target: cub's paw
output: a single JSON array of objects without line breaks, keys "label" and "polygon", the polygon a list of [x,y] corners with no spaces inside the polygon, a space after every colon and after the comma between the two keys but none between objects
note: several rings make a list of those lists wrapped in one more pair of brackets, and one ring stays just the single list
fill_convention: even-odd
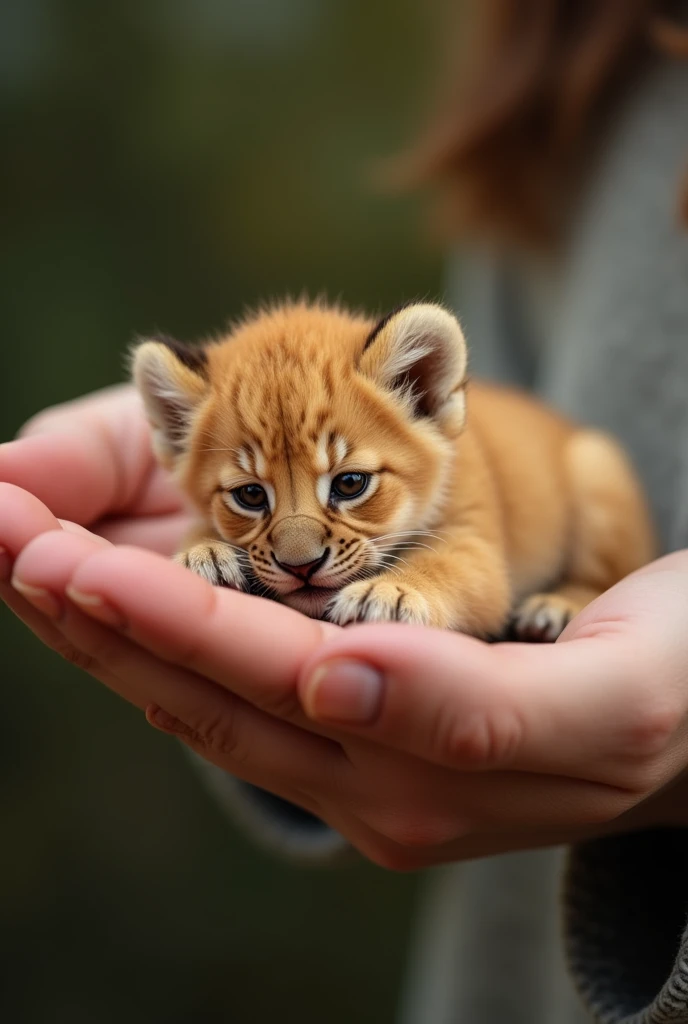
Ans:
[{"label": "cub's paw", "polygon": [[242,591],[249,591],[249,582],[245,574],[240,554],[232,547],[220,541],[206,541],[195,545],[190,548],[175,555],[174,561],[202,577],[215,586],[221,586]]},{"label": "cub's paw", "polygon": [[436,623],[429,600],[416,589],[401,582],[396,582],[382,578],[353,583],[344,587],[330,603],[326,610],[326,617],[329,621],[342,625],[357,622],[373,622],[396,621],[419,625],[435,625]]},{"label": "cub's paw", "polygon": [[533,595],[521,603],[513,617],[510,631],[518,640],[530,642],[554,642],[562,632],[571,619],[578,613],[579,607],[565,597],[555,593],[542,593]]}]

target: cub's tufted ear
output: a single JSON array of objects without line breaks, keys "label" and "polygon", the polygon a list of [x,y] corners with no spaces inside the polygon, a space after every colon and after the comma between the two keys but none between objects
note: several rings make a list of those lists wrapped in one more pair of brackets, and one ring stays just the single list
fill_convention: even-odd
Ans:
[{"label": "cub's tufted ear", "polygon": [[207,394],[207,355],[203,348],[187,345],[166,337],[157,337],[151,340],[143,340],[133,349],[131,364],[133,380],[143,399],[148,418],[153,430],[153,446],[155,454],[162,464],[169,467],[184,450],[193,412]]},{"label": "cub's tufted ear", "polygon": [[464,336],[457,319],[443,307],[433,304],[419,303],[405,306],[387,316],[376,326],[367,339],[359,361],[359,371],[384,388],[395,391],[406,399],[416,415],[432,418],[448,433],[455,434],[462,429],[465,419],[465,395],[467,364],[467,351]]}]

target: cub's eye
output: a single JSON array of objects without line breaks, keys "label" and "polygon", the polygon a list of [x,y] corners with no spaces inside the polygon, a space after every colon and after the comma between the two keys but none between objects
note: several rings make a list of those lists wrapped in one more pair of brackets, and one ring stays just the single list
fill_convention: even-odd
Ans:
[{"label": "cub's eye", "polygon": [[250,484],[236,488],[231,492],[238,504],[248,509],[255,510],[261,509],[267,507],[268,503],[267,495],[265,490],[262,486],[255,484]]},{"label": "cub's eye", "polygon": [[331,487],[331,496],[335,498],[344,499],[349,499],[360,496],[367,488],[369,481],[369,475],[357,472],[347,472],[338,475],[333,479]]}]

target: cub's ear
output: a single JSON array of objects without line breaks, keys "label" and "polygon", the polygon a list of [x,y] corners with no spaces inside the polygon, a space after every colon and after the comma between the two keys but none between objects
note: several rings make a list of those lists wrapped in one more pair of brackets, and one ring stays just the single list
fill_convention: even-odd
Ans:
[{"label": "cub's ear", "polygon": [[467,350],[463,333],[456,318],[443,307],[433,304],[420,303],[405,306],[384,318],[373,330],[366,341],[359,363],[359,370],[382,387],[399,393],[408,401],[415,414],[435,419],[447,433],[456,433],[463,427],[465,418],[465,395],[467,363]]},{"label": "cub's ear", "polygon": [[207,394],[208,386],[206,352],[200,347],[188,346],[167,337],[159,337],[152,340],[143,340],[133,349],[131,363],[132,378],[143,399],[148,418],[153,430],[153,447],[156,455],[163,465],[170,466],[184,450],[193,412]]}]

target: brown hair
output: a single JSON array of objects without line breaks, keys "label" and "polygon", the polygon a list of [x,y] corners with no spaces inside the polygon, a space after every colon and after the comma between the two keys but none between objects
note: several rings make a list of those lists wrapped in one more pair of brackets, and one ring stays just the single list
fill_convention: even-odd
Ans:
[{"label": "brown hair", "polygon": [[[469,40],[469,53],[450,59],[462,67],[461,78],[446,89],[444,102],[413,153],[398,164],[403,179],[413,184],[433,183],[441,186],[443,224],[450,224],[453,233],[474,230],[531,244],[550,243],[556,238],[570,205],[578,174],[612,101],[624,84],[657,48],[674,56],[688,56],[688,29],[671,20],[671,5],[657,0],[476,0],[471,6],[472,23],[456,37]],[[688,181],[684,179],[680,213],[688,221]]]}]

